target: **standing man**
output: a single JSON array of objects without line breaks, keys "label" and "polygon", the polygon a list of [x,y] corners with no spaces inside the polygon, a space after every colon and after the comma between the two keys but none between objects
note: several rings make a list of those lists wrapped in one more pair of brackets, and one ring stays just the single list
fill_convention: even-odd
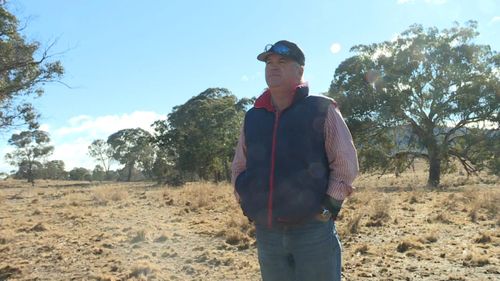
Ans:
[{"label": "standing man", "polygon": [[257,56],[258,60],[265,62],[265,77],[268,88],[256,101],[253,107],[247,112],[232,164],[232,181],[235,187],[235,192],[244,214],[255,223],[258,254],[263,281],[289,280],[300,281],[332,281],[341,279],[341,247],[334,221],[340,210],[344,199],[353,192],[352,183],[358,172],[358,161],[351,135],[334,101],[326,97],[309,95],[307,84],[303,82],[305,56],[296,44],[283,40],[265,47],[265,51]]}]

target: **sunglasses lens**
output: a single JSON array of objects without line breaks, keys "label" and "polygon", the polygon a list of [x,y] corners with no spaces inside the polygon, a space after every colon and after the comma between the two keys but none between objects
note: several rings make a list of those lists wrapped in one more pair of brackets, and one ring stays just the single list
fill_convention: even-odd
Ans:
[{"label": "sunglasses lens", "polygon": [[266,52],[271,51],[277,54],[284,55],[289,55],[289,53],[290,49],[286,46],[281,44],[277,44],[273,45],[272,44],[268,44],[267,46],[266,44],[264,51]]},{"label": "sunglasses lens", "polygon": [[278,54],[283,55],[288,55],[290,50],[289,49],[287,46],[280,44],[273,46],[273,51]]}]

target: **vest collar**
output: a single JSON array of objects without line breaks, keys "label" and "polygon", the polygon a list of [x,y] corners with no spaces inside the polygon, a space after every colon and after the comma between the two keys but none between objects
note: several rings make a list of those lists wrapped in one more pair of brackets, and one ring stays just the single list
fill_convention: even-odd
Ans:
[{"label": "vest collar", "polygon": [[[254,108],[261,108],[265,109],[270,112],[276,112],[276,108],[275,110],[273,103],[272,105],[271,93],[269,89],[266,89],[263,94],[260,95],[257,99],[254,104]],[[306,83],[302,83],[304,84],[299,84],[295,89],[294,98],[292,102],[292,104],[308,96],[309,90],[308,84]]]}]

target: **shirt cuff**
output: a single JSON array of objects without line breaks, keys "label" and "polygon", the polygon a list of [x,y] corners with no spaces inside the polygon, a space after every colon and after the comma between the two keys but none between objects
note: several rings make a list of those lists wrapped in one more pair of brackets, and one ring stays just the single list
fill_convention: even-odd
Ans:
[{"label": "shirt cuff", "polygon": [[346,198],[352,194],[354,188],[350,185],[346,183],[343,181],[334,180],[330,180],[329,185],[327,192],[327,195],[337,200],[342,201]]}]

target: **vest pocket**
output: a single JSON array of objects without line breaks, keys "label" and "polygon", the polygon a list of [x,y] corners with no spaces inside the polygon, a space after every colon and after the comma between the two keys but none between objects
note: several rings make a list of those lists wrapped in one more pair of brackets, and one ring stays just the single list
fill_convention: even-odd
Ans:
[{"label": "vest pocket", "polygon": [[240,204],[243,212],[245,216],[254,221],[258,223],[266,223],[267,219],[267,203],[269,192],[266,188],[267,188],[267,184],[263,184],[262,180],[257,179],[250,174],[246,169],[238,177],[235,184],[236,190],[240,197]]}]

